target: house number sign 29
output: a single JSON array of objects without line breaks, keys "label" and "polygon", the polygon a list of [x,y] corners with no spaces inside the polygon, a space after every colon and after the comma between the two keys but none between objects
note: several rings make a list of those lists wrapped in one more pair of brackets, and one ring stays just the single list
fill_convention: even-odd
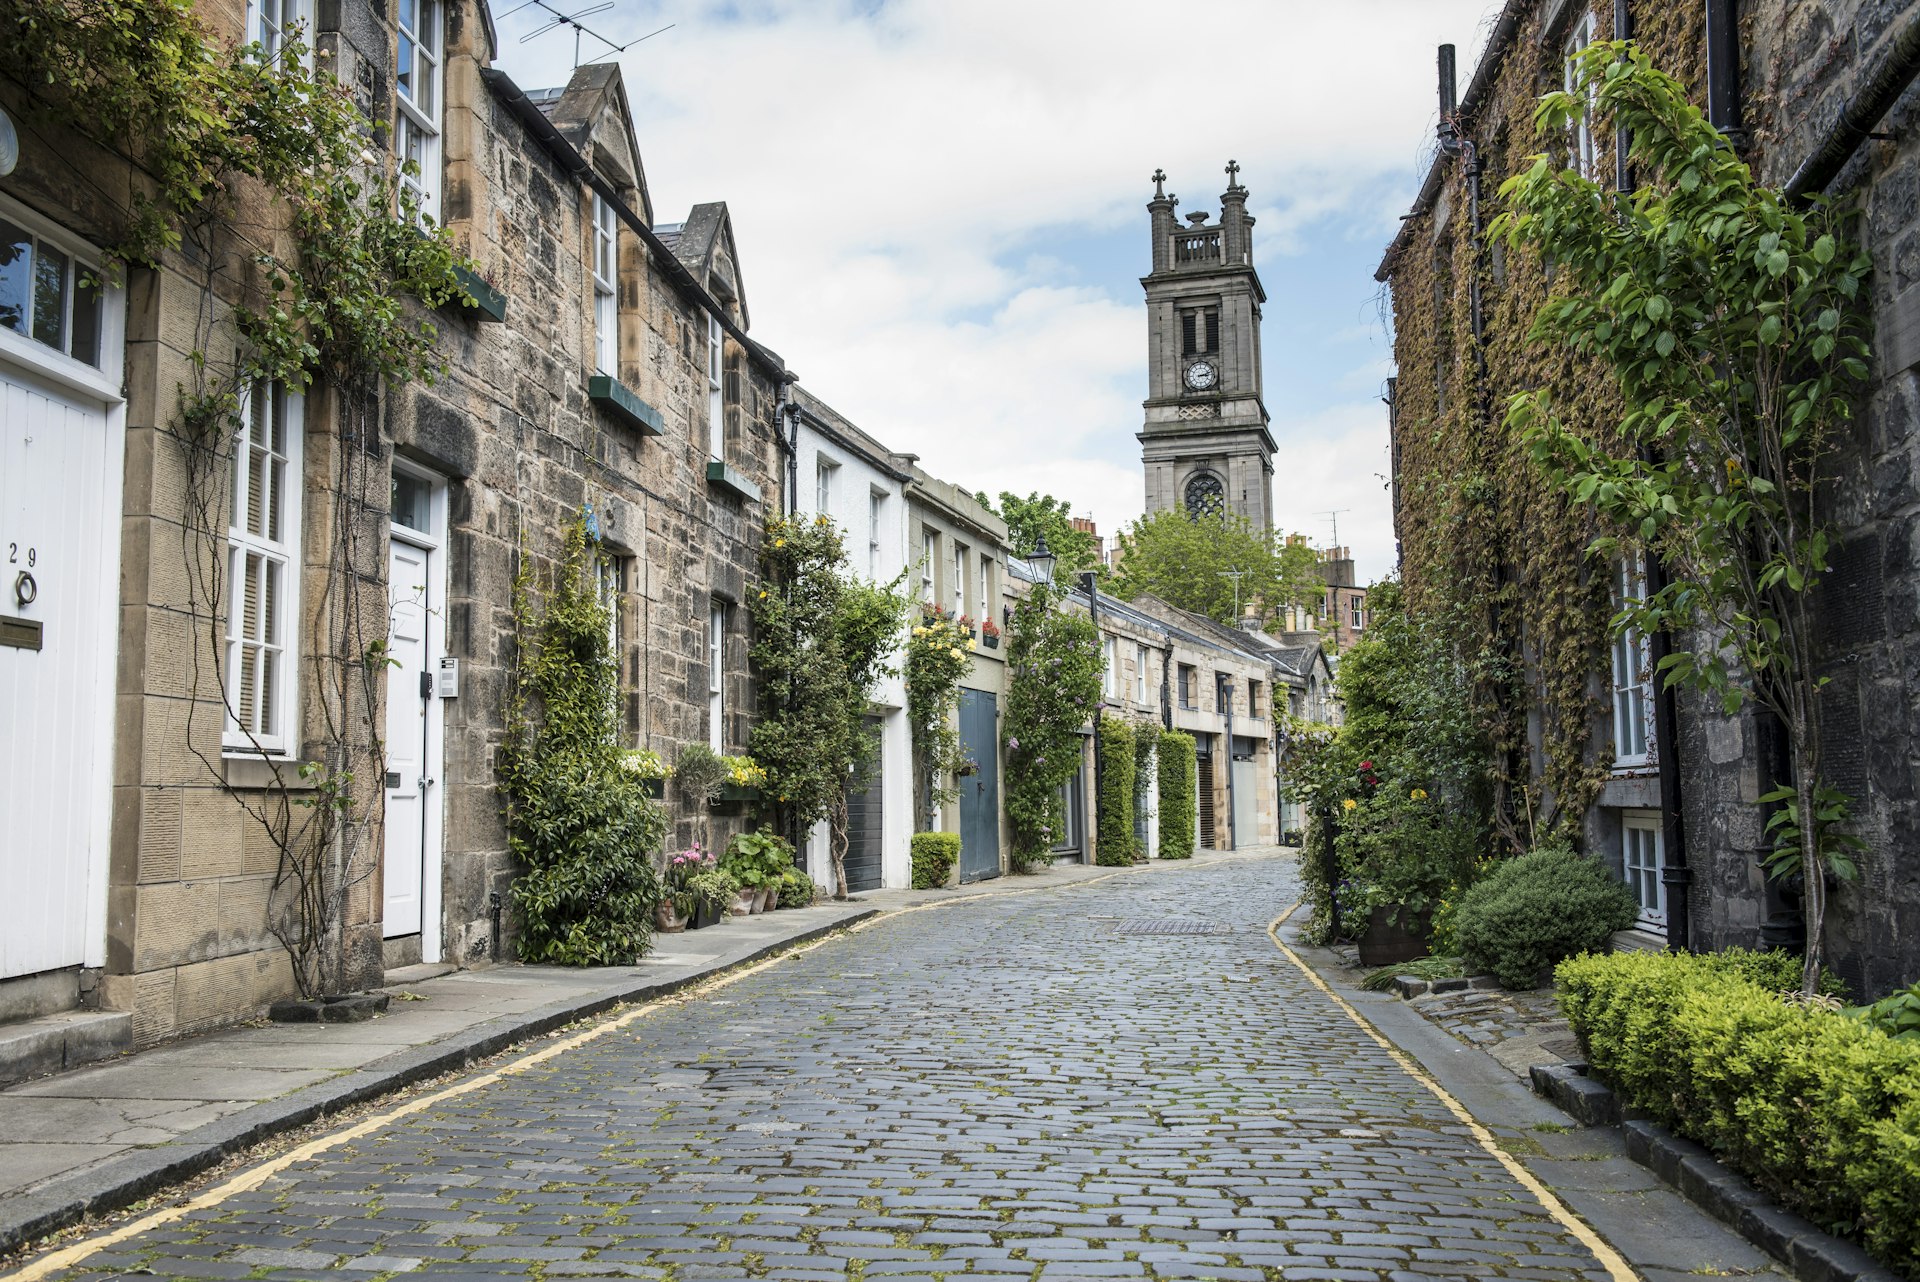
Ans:
[{"label": "house number sign 29", "polygon": [[[9,542],[8,547],[8,564],[21,564],[22,550],[18,542]],[[24,549],[25,564],[30,567],[34,566],[37,562],[37,548],[30,546]]]}]

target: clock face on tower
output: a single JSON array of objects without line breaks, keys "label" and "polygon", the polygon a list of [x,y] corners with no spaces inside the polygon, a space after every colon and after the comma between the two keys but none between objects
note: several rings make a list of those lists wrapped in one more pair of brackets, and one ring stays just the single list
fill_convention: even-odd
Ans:
[{"label": "clock face on tower", "polygon": [[1205,390],[1214,386],[1218,377],[1217,371],[1211,362],[1204,360],[1198,360],[1191,363],[1185,371],[1185,381],[1188,387],[1194,390]]}]

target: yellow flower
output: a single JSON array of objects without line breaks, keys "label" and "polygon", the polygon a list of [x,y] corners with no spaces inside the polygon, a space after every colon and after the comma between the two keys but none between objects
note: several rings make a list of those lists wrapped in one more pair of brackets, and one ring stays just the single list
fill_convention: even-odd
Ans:
[{"label": "yellow flower", "polygon": [[763,589],[759,593],[759,599],[767,599],[769,594],[768,591]]},{"label": "yellow flower", "polygon": [[957,658],[963,657],[963,652],[957,647],[950,648],[950,653],[952,657]]},{"label": "yellow flower", "polygon": [[1416,788],[1410,794],[1411,799],[1418,801],[1422,801],[1428,798],[1427,790]]},{"label": "yellow flower", "polygon": [[971,651],[977,648],[976,640],[969,638],[966,644],[966,648]]},{"label": "yellow flower", "polygon": [[1348,811],[1354,810],[1357,806],[1357,802],[1352,797],[1344,800],[1342,804],[1344,809]]},{"label": "yellow flower", "polygon": [[785,543],[785,538],[775,538],[774,545],[776,548],[783,547]]}]

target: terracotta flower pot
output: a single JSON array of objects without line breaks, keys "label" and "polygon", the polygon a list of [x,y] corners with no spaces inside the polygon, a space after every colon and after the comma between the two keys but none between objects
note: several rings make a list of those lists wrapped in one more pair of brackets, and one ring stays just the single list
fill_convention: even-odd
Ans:
[{"label": "terracotta flower pot", "polygon": [[775,909],[778,905],[778,898],[779,888],[778,884],[770,884],[762,888],[759,911],[765,912]]},{"label": "terracotta flower pot", "polygon": [[666,898],[656,905],[655,916],[655,928],[657,933],[680,933],[687,928],[686,919],[680,916],[671,900]]},{"label": "terracotta flower pot", "polygon": [[729,910],[732,916],[744,916],[751,915],[756,909],[760,892],[756,889],[741,888]]}]

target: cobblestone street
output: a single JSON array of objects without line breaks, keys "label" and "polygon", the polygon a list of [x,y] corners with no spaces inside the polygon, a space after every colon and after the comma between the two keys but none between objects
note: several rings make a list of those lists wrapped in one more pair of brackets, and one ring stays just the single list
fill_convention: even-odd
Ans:
[{"label": "cobblestone street", "polygon": [[1292,901],[1290,860],[1247,859],[1206,867],[1155,869],[1081,887],[992,897],[892,917],[689,1002],[665,1005],[619,1030],[290,1166],[266,1182],[95,1253],[65,1278],[109,1279],[132,1271],[189,1278],[447,1276],[841,1279],[1142,1277],[1203,1279],[1464,1277],[1603,1278],[1609,1274],[1445,1108],[1272,946],[1264,926]]}]

